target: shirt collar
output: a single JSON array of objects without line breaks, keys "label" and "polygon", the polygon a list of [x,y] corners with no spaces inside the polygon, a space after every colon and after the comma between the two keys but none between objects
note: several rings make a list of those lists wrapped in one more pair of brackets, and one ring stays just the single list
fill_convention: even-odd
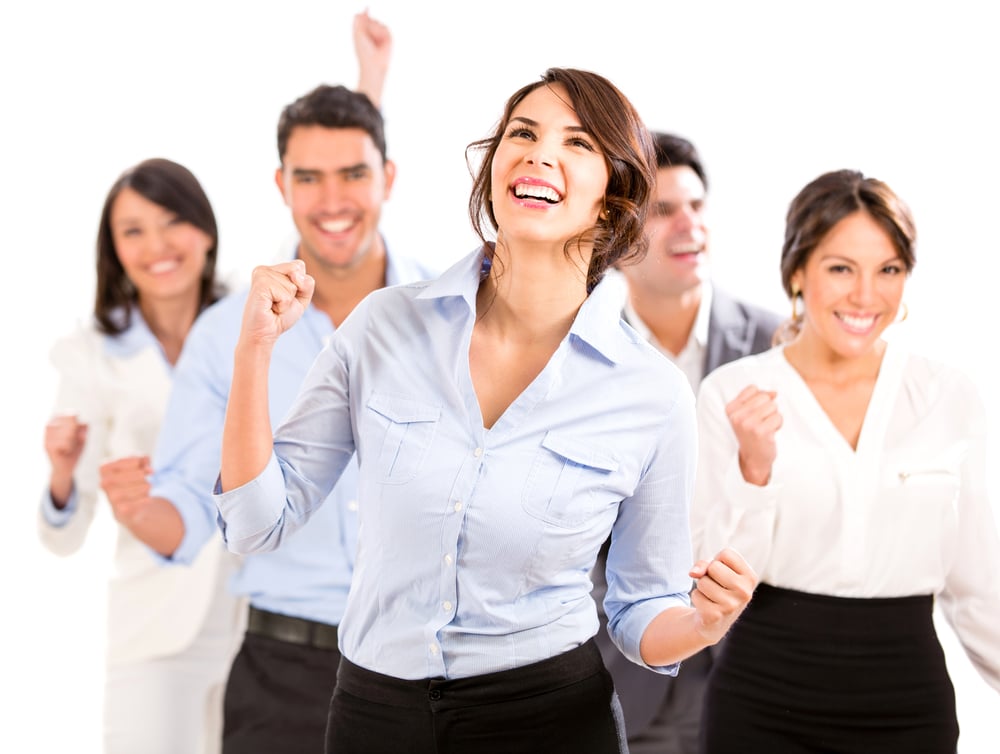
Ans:
[{"label": "shirt collar", "polygon": [[[127,329],[114,337],[108,337],[104,339],[104,349],[108,355],[119,358],[128,358],[151,346],[159,348],[159,344],[136,306],[131,309],[131,321]],[[124,309],[116,309],[113,316],[118,321],[122,321],[124,317]]]},{"label": "shirt collar", "polygon": [[[698,346],[703,347],[707,345],[713,294],[712,285],[707,281],[703,281],[701,291],[701,298],[693,327],[689,339],[693,338]],[[629,299],[626,297],[623,309],[627,322],[647,341],[654,342],[655,338],[650,329],[633,308]]]},{"label": "shirt collar", "polygon": [[713,296],[713,288],[708,280],[702,282],[701,287],[701,299],[692,334],[699,346],[703,347],[707,344],[708,338],[711,308]]},{"label": "shirt collar", "polygon": [[[583,303],[570,329],[570,334],[585,342],[614,364],[622,360],[621,347],[632,338],[621,326],[621,313],[623,302],[623,288],[609,279],[604,279],[594,289]],[[431,281],[416,297],[424,299],[459,297],[465,300],[471,312],[476,312],[476,297],[482,276],[488,272],[489,262],[481,247],[454,264],[435,280]]]}]

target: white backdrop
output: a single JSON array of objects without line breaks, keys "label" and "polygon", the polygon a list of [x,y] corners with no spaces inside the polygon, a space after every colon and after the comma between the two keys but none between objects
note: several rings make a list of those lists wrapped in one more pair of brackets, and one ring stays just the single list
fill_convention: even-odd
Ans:
[{"label": "white backdrop", "polygon": [[[1000,204],[997,93],[1000,54],[984,3],[856,0],[820,4],[789,1],[659,2],[492,4],[389,0],[370,4],[371,14],[389,24],[396,43],[384,100],[389,146],[400,174],[382,223],[391,246],[446,264],[474,244],[465,211],[469,185],[463,148],[492,127],[508,94],[552,66],[588,67],[610,77],[633,100],[651,127],[687,135],[703,151],[711,183],[716,276],[723,287],[784,312],[777,272],[786,203],[806,181],[831,168],[852,167],[888,181],[913,207],[919,231],[918,264],[908,289],[909,321],[897,329],[929,353],[963,365],[980,385],[995,427],[992,285],[998,269],[994,210]],[[47,752],[70,746],[80,752],[97,752],[103,593],[111,539],[99,533],[75,559],[63,562],[42,551],[33,532],[35,506],[47,469],[40,438],[55,386],[46,355],[51,342],[91,308],[96,224],[106,190],[122,168],[148,156],[167,156],[190,167],[206,187],[221,224],[221,268],[240,282],[255,263],[269,261],[292,227],[271,178],[277,159],[273,135],[280,108],[319,82],[355,84],[357,72],[350,37],[351,16],[362,6],[312,0],[265,2],[54,0],[48,3],[6,3],[0,13],[0,134],[4,151],[0,201],[9,304],[2,409],[2,467],[8,490],[8,533],[3,558],[2,682],[10,713],[0,735],[30,741],[18,750]],[[995,751],[999,698],[974,674],[946,628],[943,634],[959,696],[964,752]]]}]

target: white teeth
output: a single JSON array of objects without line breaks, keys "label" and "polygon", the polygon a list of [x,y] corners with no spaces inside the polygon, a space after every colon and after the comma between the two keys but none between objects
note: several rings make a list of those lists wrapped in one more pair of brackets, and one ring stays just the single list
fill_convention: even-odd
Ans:
[{"label": "white teeth", "polygon": [[690,245],[677,246],[673,247],[670,253],[676,255],[699,253],[702,250],[700,244],[688,244]]},{"label": "white teeth", "polygon": [[178,261],[174,259],[166,259],[155,262],[148,267],[148,271],[152,274],[162,274],[176,269],[179,265]]},{"label": "white teeth", "polygon": [[319,223],[320,228],[327,232],[334,233],[342,232],[353,226],[354,222],[353,218],[342,219],[330,220]]},{"label": "white teeth", "polygon": [[552,202],[558,202],[560,199],[558,192],[551,188],[546,186],[521,183],[514,186],[514,194],[519,198],[534,198],[541,199]]},{"label": "white teeth", "polygon": [[856,330],[868,330],[874,323],[875,319],[874,315],[866,317],[857,317],[840,313],[837,316],[849,327]]}]

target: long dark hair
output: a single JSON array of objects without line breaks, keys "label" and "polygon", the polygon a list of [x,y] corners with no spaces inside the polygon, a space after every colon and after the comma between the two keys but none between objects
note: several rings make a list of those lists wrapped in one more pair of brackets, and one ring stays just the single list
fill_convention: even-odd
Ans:
[{"label": "long dark hair", "polygon": [[111,210],[115,200],[125,188],[131,189],[150,201],[176,214],[179,219],[204,231],[212,240],[201,277],[198,312],[219,299],[225,292],[224,286],[217,280],[215,275],[218,252],[218,232],[214,212],[202,186],[191,172],[180,164],[161,158],[153,158],[141,162],[122,173],[110,189],[103,205],[97,239],[97,286],[94,309],[95,318],[101,331],[110,335],[122,334],[131,325],[133,309],[138,306],[138,292],[126,274],[117,254],[111,228]]},{"label": "long dark hair", "polygon": [[[549,68],[539,81],[522,87],[510,97],[492,134],[469,145],[466,151],[483,151],[481,166],[475,174],[469,204],[470,221],[492,259],[493,252],[486,236],[496,234],[498,226],[491,202],[491,172],[493,159],[515,108],[526,96],[539,87],[559,84],[566,88],[581,125],[595,140],[605,156],[609,171],[609,179],[604,202],[606,216],[578,237],[568,241],[565,252],[569,255],[571,247],[592,241],[593,250],[587,274],[587,287],[590,291],[602,278],[607,269],[613,265],[641,259],[649,245],[643,227],[655,186],[656,166],[651,137],[634,107],[621,91],[605,78],[592,72],[565,68]],[[485,229],[487,223],[494,233],[488,234]]]}]

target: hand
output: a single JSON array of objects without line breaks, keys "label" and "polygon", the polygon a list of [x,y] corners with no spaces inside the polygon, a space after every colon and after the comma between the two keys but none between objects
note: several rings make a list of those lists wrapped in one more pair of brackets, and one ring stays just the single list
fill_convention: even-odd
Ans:
[{"label": "hand", "polygon": [[739,444],[739,461],[742,474],[746,481],[759,486],[765,486],[770,478],[773,464],[777,454],[775,436],[783,421],[777,406],[775,392],[759,390],[755,385],[745,387],[735,399],[726,405],[726,412]]},{"label": "hand", "polygon": [[150,485],[147,477],[152,471],[149,456],[129,456],[106,462],[100,466],[100,486],[104,490],[116,519],[125,526],[130,529],[140,521],[150,503]]},{"label": "hand", "polygon": [[300,318],[311,300],[315,286],[315,280],[306,273],[304,261],[298,259],[271,266],[260,266],[254,269],[251,284],[244,311],[241,335],[241,340],[259,344],[271,345]]},{"label": "hand", "polygon": [[353,29],[353,38],[355,51],[359,66],[359,79],[358,90],[366,94],[376,107],[381,107],[381,99],[384,82],[387,75],[392,48],[392,38],[387,26],[369,16],[367,10],[354,16]]},{"label": "hand", "polygon": [[699,633],[712,643],[717,643],[726,633],[748,604],[757,585],[758,577],[744,558],[732,548],[724,548],[712,561],[700,560],[692,568],[689,574],[695,581],[695,587],[691,593],[691,601],[696,613]]},{"label": "hand", "polygon": [[55,504],[59,507],[65,506],[72,490],[72,478],[86,441],[88,426],[80,421],[73,415],[60,415],[52,418],[45,427],[44,448],[51,463],[50,493]]}]

